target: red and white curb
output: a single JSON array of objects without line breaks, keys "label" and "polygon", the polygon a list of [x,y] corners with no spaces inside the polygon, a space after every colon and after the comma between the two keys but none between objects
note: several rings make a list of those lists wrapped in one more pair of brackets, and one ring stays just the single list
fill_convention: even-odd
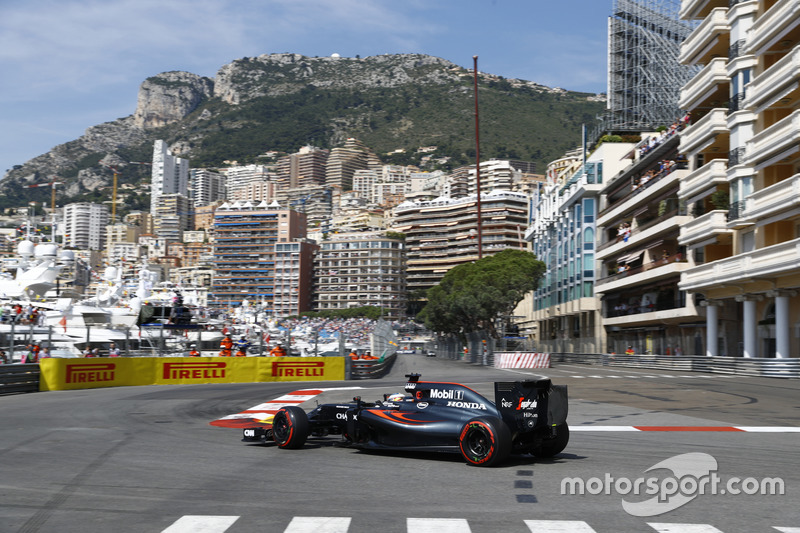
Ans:
[{"label": "red and white curb", "polygon": [[258,424],[269,426],[271,427],[272,421],[274,416],[282,407],[301,404],[306,401],[311,400],[323,392],[330,390],[360,389],[362,387],[346,387],[348,388],[314,389],[306,389],[294,391],[269,401],[249,408],[239,413],[228,415],[219,419],[210,422],[211,426],[234,428],[252,427]]},{"label": "red and white curb", "polygon": [[681,432],[741,432],[764,433],[800,433],[800,427],[752,426],[598,426],[587,425],[583,426],[569,426],[570,432]]}]

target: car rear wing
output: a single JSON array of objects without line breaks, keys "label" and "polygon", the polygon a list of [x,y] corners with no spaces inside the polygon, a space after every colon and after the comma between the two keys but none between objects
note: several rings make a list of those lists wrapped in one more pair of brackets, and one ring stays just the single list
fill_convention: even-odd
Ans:
[{"label": "car rear wing", "polygon": [[495,382],[495,404],[503,418],[510,427],[524,430],[561,425],[565,423],[568,413],[568,394],[566,385],[553,385],[550,379],[546,378],[541,379],[511,382]]}]

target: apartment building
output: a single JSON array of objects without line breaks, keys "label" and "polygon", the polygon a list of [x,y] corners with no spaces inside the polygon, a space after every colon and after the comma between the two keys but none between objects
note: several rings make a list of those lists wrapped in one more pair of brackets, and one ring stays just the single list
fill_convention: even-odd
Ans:
[{"label": "apartment building", "polygon": [[630,165],[604,185],[597,221],[597,242],[598,278],[595,283],[595,292],[602,300],[602,321],[607,339],[605,352],[624,353],[629,346],[638,354],[672,354],[697,355],[702,349],[703,321],[698,303],[677,286],[682,273],[692,266],[679,239],[681,227],[690,221],[685,205],[679,200],[679,183],[688,173],[686,161],[679,152],[679,127],[678,123],[663,133],[642,134],[642,141],[630,152]]},{"label": "apartment building", "polygon": [[64,231],[64,242],[67,247],[88,250],[104,250],[106,242],[106,232],[110,219],[109,208],[104,205],[85,202],[67,204],[63,209]]},{"label": "apartment building", "polygon": [[800,353],[800,149],[800,68],[800,6],[796,0],[683,0],[680,17],[700,23],[683,45],[679,59],[685,64],[704,67],[681,91],[681,105],[692,111],[692,123],[681,135],[681,149],[688,158],[690,172],[681,182],[681,195],[700,214],[681,231],[681,241],[688,249],[694,265],[683,273],[679,288],[704,299],[705,323],[704,354],[752,357],[791,357]]},{"label": "apartment building", "polygon": [[151,179],[151,214],[155,219],[159,196],[167,194],[179,194],[188,197],[189,169],[189,160],[174,156],[164,140],[157,140],[154,144]]},{"label": "apartment building", "polygon": [[194,207],[198,207],[208,205],[218,201],[224,201],[227,197],[226,176],[216,172],[206,169],[190,169],[190,197]]},{"label": "apartment building", "polygon": [[633,144],[605,142],[584,160],[583,150],[574,150],[549,165],[547,183],[542,186],[531,215],[533,222],[524,236],[537,258],[546,263],[547,269],[538,289],[528,296],[519,309],[525,310],[526,319],[518,323],[522,331],[537,341],[537,350],[554,352],[597,353],[603,350],[605,337],[600,314],[600,300],[595,297],[595,246],[597,231],[596,224],[601,192],[608,181],[618,176],[619,172],[631,163],[625,156],[631,151]]},{"label": "apartment building", "polygon": [[186,195],[180,194],[161,194],[156,201],[156,206],[154,221],[154,232],[159,238],[163,238],[168,242],[182,242],[183,232],[194,229],[194,211],[190,200]]},{"label": "apartment building", "polygon": [[366,306],[380,307],[386,319],[397,320],[405,317],[407,298],[405,278],[406,256],[405,244],[402,240],[386,237],[384,233],[339,233],[322,242],[315,263],[316,290],[314,296],[314,308],[319,311]]},{"label": "apartment building", "polygon": [[[280,243],[303,242],[306,237],[306,220],[304,215],[295,211],[270,206],[263,202],[258,205],[225,203],[215,211],[214,224],[214,263],[215,275],[210,297],[212,306],[239,306],[244,299],[260,304],[269,311],[274,311],[276,276],[276,245]],[[311,290],[311,275],[307,278],[299,277],[295,287],[298,292]]]},{"label": "apartment building", "polygon": [[[460,264],[479,260],[478,217],[478,202],[476,194],[459,198],[441,197],[431,201],[414,202],[406,201],[394,208],[391,228],[406,235],[408,288],[410,292],[429,289],[438,283],[447,271]],[[500,189],[481,195],[481,214],[480,243],[483,256],[495,254],[507,248],[523,248],[522,229],[528,226],[529,195]]]},{"label": "apartment building", "polygon": [[274,178],[279,190],[287,190],[299,187],[324,185],[326,176],[326,164],[331,151],[311,146],[304,146],[296,153],[287,155],[278,159]]},{"label": "apartment building", "polygon": [[343,147],[332,148],[326,163],[326,179],[325,184],[342,192],[351,190],[353,186],[353,176],[356,170],[373,168],[378,169],[383,165],[375,154],[359,140],[352,138],[348,138]]},{"label": "apartment building", "polygon": [[314,276],[314,256],[319,248],[315,243],[303,239],[291,242],[275,243],[275,277],[273,305],[272,310],[275,316],[279,317],[298,316],[301,312],[313,310],[312,291],[309,282]]}]

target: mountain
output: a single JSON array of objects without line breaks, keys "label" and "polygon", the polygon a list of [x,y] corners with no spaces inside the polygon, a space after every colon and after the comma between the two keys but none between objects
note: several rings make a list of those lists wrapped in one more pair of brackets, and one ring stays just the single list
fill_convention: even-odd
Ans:
[{"label": "mountain", "polygon": [[[22,205],[31,200],[49,202],[49,189],[24,186],[49,180],[52,175],[65,184],[58,189],[59,205],[75,201],[108,201],[113,174],[107,166],[118,168],[120,186],[130,185],[125,201],[125,209],[147,208],[149,197],[145,185],[149,180],[150,167],[129,163],[151,161],[153,141],[166,139],[174,154],[190,159],[192,168],[220,166],[232,159],[241,164],[268,161],[263,154],[271,151],[292,152],[309,143],[326,149],[342,144],[347,137],[356,137],[381,155],[390,163],[418,164],[417,147],[438,146],[435,156],[449,157],[449,167],[475,162],[473,72],[436,57],[417,54],[383,55],[363,58],[311,57],[286,53],[241,58],[221,67],[213,79],[186,72],[166,72],[146,79],[140,86],[136,110],[131,116],[88,128],[84,135],[10,170],[0,182],[0,208]],[[605,106],[599,96],[550,88],[532,82],[479,73],[479,92],[481,160],[497,157],[534,161],[542,173],[547,163],[579,144],[581,124],[592,125]]]}]

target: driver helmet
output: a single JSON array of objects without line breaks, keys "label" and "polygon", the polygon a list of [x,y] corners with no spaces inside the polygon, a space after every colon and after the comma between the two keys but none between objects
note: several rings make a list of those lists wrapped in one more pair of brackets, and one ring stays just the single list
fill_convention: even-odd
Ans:
[{"label": "driver helmet", "polygon": [[400,393],[393,393],[387,397],[387,401],[395,402],[399,402],[403,401],[407,398],[404,394]]}]

